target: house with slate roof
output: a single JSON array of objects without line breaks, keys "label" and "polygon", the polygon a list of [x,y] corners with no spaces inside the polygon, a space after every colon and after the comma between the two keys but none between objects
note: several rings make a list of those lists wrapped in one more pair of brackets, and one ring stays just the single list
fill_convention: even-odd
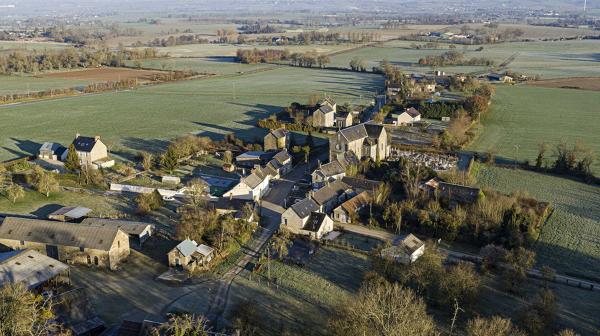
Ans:
[{"label": "house with slate roof", "polygon": [[214,250],[212,247],[202,244],[197,244],[194,240],[186,239],[180,243],[168,253],[168,259],[169,267],[181,268],[188,271],[193,272],[197,267],[207,265],[212,259],[214,254]]},{"label": "house with slate roof", "polygon": [[352,218],[357,215],[359,212],[370,204],[372,198],[370,192],[364,191],[359,194],[347,200],[339,206],[333,210],[333,216],[335,220],[341,223],[352,223]]},{"label": "house with slate roof", "polygon": [[303,228],[299,230],[299,234],[305,235],[313,239],[321,239],[323,235],[333,231],[333,221],[327,214],[319,212],[312,212],[308,218]]},{"label": "house with slate roof", "polygon": [[319,128],[322,127],[335,127],[337,105],[331,98],[326,98],[319,103],[319,108],[313,112],[312,117],[313,127]]},{"label": "house with slate roof", "polygon": [[[107,168],[114,165],[114,160],[109,160],[107,146],[101,141],[99,136],[92,137],[82,136],[80,134],[76,134],[76,136],[72,143],[74,146],[80,161],[80,165],[85,166],[90,166],[94,168]],[[66,159],[67,154],[63,155]]]},{"label": "house with slate roof", "polygon": [[38,154],[38,158],[43,160],[58,161],[65,161],[67,149],[63,146],[57,143],[49,142],[45,142],[40,148]]},{"label": "house with slate roof", "polygon": [[6,217],[0,227],[0,244],[15,250],[32,249],[50,257],[69,264],[81,264],[116,269],[117,265],[130,254],[129,236],[117,226],[89,226],[55,221],[51,221],[26,218]]},{"label": "house with slate roof", "polygon": [[278,128],[280,129],[271,130],[264,138],[264,150],[267,151],[271,151],[271,150],[275,151],[279,150],[288,149],[290,136],[289,131],[284,128]]},{"label": "house with slate roof", "polygon": [[241,179],[239,183],[230,190],[225,193],[222,197],[244,199],[257,201],[268,192],[270,179],[271,180],[278,172],[269,166],[261,167],[259,166],[253,170],[251,174]]},{"label": "house with slate roof", "polygon": [[360,159],[370,158],[374,161],[379,160],[385,160],[389,155],[390,151],[390,147],[387,133],[383,125],[370,122],[368,123],[363,123],[338,131],[336,135],[330,139],[330,161],[334,161],[346,152],[351,151]]},{"label": "house with slate roof", "polygon": [[336,207],[343,202],[352,197],[356,194],[354,190],[348,185],[341,181],[335,181],[331,183],[312,193],[311,197],[319,206],[320,211],[324,212],[329,214]]},{"label": "house with slate roof", "polygon": [[318,168],[314,170],[311,176],[312,183],[314,188],[319,188],[330,182],[343,178],[346,174],[347,169],[352,165],[356,165],[360,162],[353,152],[347,152],[327,164],[319,164]]},{"label": "house with slate roof", "polygon": [[416,122],[417,122],[421,120],[421,116],[420,112],[415,109],[414,107],[409,107],[411,108],[406,109],[401,113],[392,114],[392,120],[395,125],[399,126],[408,125],[412,125]]},{"label": "house with slate roof", "polygon": [[400,238],[393,242],[393,246],[386,248],[381,251],[381,257],[392,260],[407,265],[412,263],[416,261],[419,257],[423,255],[425,250],[425,243],[412,234],[409,234]]},{"label": "house with slate roof", "polygon": [[350,111],[346,111],[342,112],[341,111],[336,114],[335,121],[335,126],[339,129],[346,128],[352,126],[353,122],[353,116],[351,112]]},{"label": "house with slate roof", "polygon": [[312,212],[319,211],[319,205],[315,201],[310,198],[306,198],[294,204],[283,212],[281,217],[282,219],[282,226],[294,233],[299,233],[305,225]]}]

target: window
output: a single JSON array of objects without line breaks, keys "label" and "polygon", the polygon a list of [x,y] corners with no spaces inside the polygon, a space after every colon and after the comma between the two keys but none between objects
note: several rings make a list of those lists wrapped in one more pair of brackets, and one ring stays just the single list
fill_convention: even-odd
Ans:
[{"label": "window", "polygon": [[22,245],[25,245],[25,242],[24,241],[20,241],[21,246]]},{"label": "window", "polygon": [[99,264],[99,261],[97,256],[94,256],[94,264],[97,265]]},{"label": "window", "polygon": [[288,221],[286,217],[284,220],[284,224],[287,225],[288,225]]},{"label": "window", "polygon": [[87,264],[91,264],[91,258],[88,254],[87,259]]},{"label": "window", "polygon": [[118,243],[117,246],[118,244],[118,248],[120,248],[120,241],[116,242]]},{"label": "window", "polygon": [[84,248],[85,249],[82,245],[79,249],[80,249],[80,252],[84,252]]}]

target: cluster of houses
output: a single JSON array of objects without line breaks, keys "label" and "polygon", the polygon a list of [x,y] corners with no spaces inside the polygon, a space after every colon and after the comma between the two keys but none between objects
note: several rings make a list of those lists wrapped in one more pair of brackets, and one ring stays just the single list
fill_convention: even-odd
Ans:
[{"label": "cluster of houses", "polygon": [[[77,154],[80,166],[89,166],[93,168],[107,168],[111,167],[115,164],[114,160],[109,159],[107,146],[101,141],[99,136],[89,137],[76,134],[72,144]],[[51,142],[44,142],[39,150],[38,158],[53,163],[62,162],[66,161],[69,149],[57,143]]]}]

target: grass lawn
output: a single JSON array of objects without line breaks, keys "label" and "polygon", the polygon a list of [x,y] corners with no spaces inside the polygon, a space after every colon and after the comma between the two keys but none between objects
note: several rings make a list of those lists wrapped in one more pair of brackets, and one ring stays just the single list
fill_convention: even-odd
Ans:
[{"label": "grass lawn", "polygon": [[550,202],[555,210],[541,231],[540,238],[534,247],[539,265],[547,264],[561,272],[577,276],[581,275],[600,279],[600,269],[598,265],[600,258],[600,245],[598,240],[600,236],[600,188],[560,177],[519,170],[495,167],[482,166],[476,174],[480,185],[507,193],[517,191],[524,191],[536,199]]},{"label": "grass lawn", "polygon": [[52,141],[69,144],[75,133],[100,135],[113,154],[125,157],[139,150],[154,150],[164,148],[167,141],[177,136],[189,133],[219,137],[230,132],[235,132],[236,136],[252,140],[262,139],[265,132],[254,127],[257,120],[275,112],[295,101],[306,102],[309,96],[316,93],[326,93],[341,103],[361,102],[360,97],[368,97],[382,87],[382,77],[377,75],[283,67],[275,70],[226,78],[215,78],[184,81],[142,88],[132,91],[73,97],[0,107],[0,115],[3,121],[3,131],[0,137],[0,160],[5,160],[29,153],[36,153],[43,141]]},{"label": "grass lawn", "polygon": [[[485,45],[483,51],[475,51],[476,47],[469,46],[466,50],[463,46],[457,45],[457,51],[465,52],[465,58],[478,57],[484,57],[494,60],[496,64],[500,64],[514,54],[519,53],[515,60],[510,64],[509,69],[517,72],[521,72],[531,76],[538,75],[545,78],[595,76],[600,78],[600,68],[597,64],[598,60],[597,51],[600,46],[600,42],[591,40],[581,41],[533,42],[503,43],[491,45]],[[348,67],[350,60],[355,57],[365,60],[369,69],[385,59],[409,72],[422,72],[431,71],[430,67],[421,67],[416,64],[420,58],[430,55],[439,55],[448,51],[448,44],[440,43],[438,49],[413,49],[409,47],[412,43],[421,44],[425,42],[397,41],[393,41],[382,44],[383,46],[370,47],[334,56],[330,65]],[[444,66],[436,69],[451,72],[460,72],[465,73],[483,71],[488,71],[487,67],[479,66]]]},{"label": "grass lawn", "polygon": [[49,78],[45,78],[27,75],[0,75],[0,95],[2,95],[43,91],[50,89],[69,88],[81,85],[85,85],[90,83],[90,81],[71,79]]},{"label": "grass lawn", "polygon": [[[599,92],[563,89],[543,88],[524,86],[498,86],[494,98],[491,111],[482,120],[483,126],[483,132],[468,148],[477,151],[495,150],[499,156],[512,159],[517,155],[515,145],[519,146],[517,159],[534,161],[537,155],[538,144],[543,141],[549,144],[554,145],[565,139],[571,146],[579,140],[592,149],[596,154],[600,152],[600,115],[597,110],[600,105],[600,96]],[[592,168],[596,172],[600,167],[600,161],[596,160]]]},{"label": "grass lawn", "polygon": [[241,45],[225,44],[218,44],[191,44],[157,48],[161,54],[167,54],[172,57],[213,57],[217,58],[235,56],[238,49],[277,49],[281,50],[288,49],[291,53],[298,52],[316,51],[321,54],[327,54],[338,51],[348,49],[355,48],[357,44],[339,44],[323,45],[319,44],[311,45],[300,45],[278,46],[261,45],[245,44]]},{"label": "grass lawn", "polygon": [[35,51],[52,50],[58,50],[73,46],[67,43],[47,42],[18,41],[0,41],[0,53],[8,53],[19,50],[24,51],[30,51],[37,50]]},{"label": "grass lawn", "polygon": [[17,214],[32,214],[43,217],[63,206],[73,206],[78,205],[92,209],[93,211],[89,216],[105,217],[109,217],[113,215],[123,214],[130,210],[133,205],[131,201],[123,197],[110,197],[102,195],[88,193],[70,192],[56,192],[51,194],[48,198],[39,192],[28,190],[24,198],[13,203],[4,196],[0,196],[0,213]]},{"label": "grass lawn", "polygon": [[271,268],[271,278],[276,279],[277,285],[266,286],[266,267],[262,267],[260,276],[254,275],[250,278],[244,277],[237,277],[230,290],[230,301],[228,311],[238,302],[251,298],[263,315],[265,329],[260,331],[263,335],[279,335],[284,329],[294,334],[302,331],[302,334],[319,335],[326,335],[327,316],[331,315],[333,308],[358,289],[364,273],[371,268],[367,256],[339,249],[326,247],[320,249],[305,268],[272,261]]}]

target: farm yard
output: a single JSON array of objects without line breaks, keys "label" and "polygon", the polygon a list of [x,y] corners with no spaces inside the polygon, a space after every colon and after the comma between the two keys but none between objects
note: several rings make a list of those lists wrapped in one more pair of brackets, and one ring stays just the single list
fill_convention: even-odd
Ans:
[{"label": "farm yard", "polygon": [[541,235],[535,246],[539,266],[546,264],[562,272],[573,275],[600,279],[600,270],[597,266],[600,259],[600,216],[598,210],[600,206],[600,188],[590,185],[560,177],[527,171],[485,166],[481,166],[477,171],[476,176],[481,186],[507,193],[521,191],[539,200],[551,202],[551,206],[555,209],[541,231]]},{"label": "farm yard", "polygon": [[35,154],[42,142],[50,140],[68,144],[76,133],[100,135],[113,154],[127,158],[139,150],[155,150],[164,148],[170,139],[188,133],[219,137],[233,131],[238,136],[252,141],[264,137],[264,129],[259,132],[254,128],[257,120],[277,111],[295,101],[305,102],[312,94],[328,94],[341,104],[358,102],[368,103],[377,90],[382,89],[383,81],[379,75],[286,67],[281,67],[273,70],[230,77],[191,80],[140,88],[136,90],[64,98],[0,107],[3,123],[3,132],[0,139],[0,161],[24,155]]},{"label": "farm yard", "polygon": [[[592,149],[596,153],[600,153],[600,133],[597,128],[600,123],[600,116],[597,112],[600,105],[600,96],[597,92],[565,89],[542,88],[527,86],[498,86],[492,105],[491,111],[482,118],[483,132],[467,149],[484,152],[491,149],[499,156],[504,158],[534,161],[538,151],[538,144],[543,141],[553,146],[564,139],[572,146],[578,140]],[[597,172],[600,168],[600,163],[597,159],[591,169]],[[515,145],[519,145],[517,158],[517,151]]]},{"label": "farm yard", "polygon": [[[600,68],[595,64],[598,60],[596,52],[597,42],[590,40],[580,41],[530,42],[502,43],[485,45],[483,51],[474,51],[479,47],[456,45],[456,51],[465,52],[465,58],[478,57],[484,57],[495,61],[496,66],[518,52],[516,58],[507,68],[513,71],[531,76],[539,75],[542,79],[572,77],[600,77]],[[330,66],[343,67],[349,67],[350,60],[356,57],[365,61],[368,69],[379,65],[384,58],[408,72],[426,72],[432,68],[417,65],[419,59],[431,55],[439,55],[448,51],[449,44],[440,43],[438,49],[415,49],[410,47],[411,44],[422,44],[426,42],[398,41],[391,41],[378,45],[368,47],[337,55],[332,57]],[[488,67],[482,66],[442,66],[435,69],[455,73],[479,73],[489,71]]]}]

